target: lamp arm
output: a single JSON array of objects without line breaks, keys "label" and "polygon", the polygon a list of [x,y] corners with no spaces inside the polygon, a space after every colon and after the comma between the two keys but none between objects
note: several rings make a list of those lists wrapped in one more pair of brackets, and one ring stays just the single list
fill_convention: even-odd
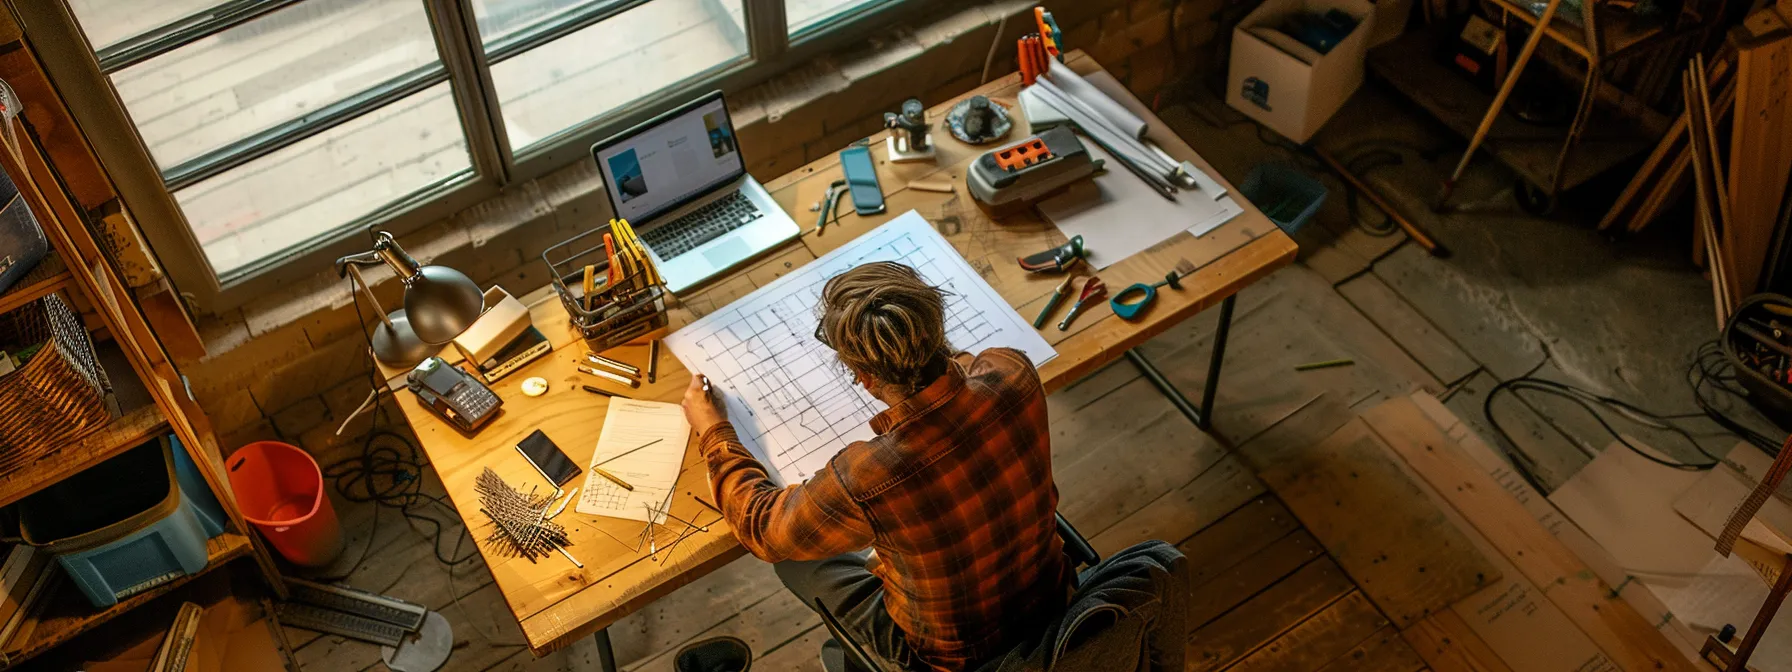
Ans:
[{"label": "lamp arm", "polygon": [[350,265],[361,266],[372,266],[384,264],[384,260],[376,250],[362,253],[344,256],[334,261],[334,266],[339,278],[347,276]]}]

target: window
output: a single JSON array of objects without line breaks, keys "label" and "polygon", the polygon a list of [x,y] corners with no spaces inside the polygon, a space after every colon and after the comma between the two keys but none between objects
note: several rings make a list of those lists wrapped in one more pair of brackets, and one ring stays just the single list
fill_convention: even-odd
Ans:
[{"label": "window", "polygon": [[[328,265],[317,253],[338,250],[372,224],[397,229],[417,226],[431,204],[473,203],[512,182],[582,159],[589,144],[683,98],[719,86],[757,81],[819,49],[819,35],[857,36],[876,27],[878,13],[902,0],[156,0],[48,0],[18,7],[35,45],[46,44],[45,30],[80,33],[98,70],[117,95],[155,173],[173,217],[139,217],[186,292],[193,286],[204,304],[229,304],[232,287],[315,273]],[[170,239],[186,256],[162,249]]]}]

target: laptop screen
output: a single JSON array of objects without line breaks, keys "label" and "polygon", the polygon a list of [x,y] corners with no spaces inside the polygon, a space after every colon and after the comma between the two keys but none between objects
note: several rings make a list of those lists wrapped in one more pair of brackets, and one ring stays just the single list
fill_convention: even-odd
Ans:
[{"label": "laptop screen", "polygon": [[719,185],[731,182],[745,171],[724,101],[718,92],[701,100],[694,106],[649,122],[628,132],[627,137],[605,141],[594,148],[594,154],[618,216],[639,224]]}]

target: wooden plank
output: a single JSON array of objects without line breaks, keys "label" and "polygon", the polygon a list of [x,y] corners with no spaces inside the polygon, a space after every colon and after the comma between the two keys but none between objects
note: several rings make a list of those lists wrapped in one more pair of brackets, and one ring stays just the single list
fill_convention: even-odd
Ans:
[{"label": "wooden plank", "polygon": [[1366,640],[1387,629],[1390,623],[1360,591],[1352,591],[1343,597],[1228,669],[1232,672],[1312,672],[1349,653]]},{"label": "wooden plank", "polygon": [[1402,637],[1435,672],[1514,672],[1454,611],[1443,611],[1434,614],[1402,632]]},{"label": "wooden plank", "polygon": [[1447,384],[1461,380],[1480,368],[1476,362],[1426,318],[1373,274],[1365,274],[1338,285],[1337,290],[1396,343],[1441,382]]},{"label": "wooden plank", "polygon": [[1426,663],[1401,636],[1400,631],[1390,624],[1372,635],[1357,646],[1321,668],[1318,672],[1416,672],[1426,667]]},{"label": "wooden plank", "polygon": [[1401,627],[1409,626],[1498,580],[1500,573],[1421,490],[1384,449],[1366,423],[1356,419],[1323,440],[1305,445],[1287,444],[1240,451],[1245,459],[1258,468],[1259,475],[1321,542],[1370,598]]},{"label": "wooden plank", "polygon": [[1625,671],[1694,669],[1669,640],[1555,538],[1437,428],[1410,399],[1397,398],[1367,411],[1364,415],[1371,428],[1444,498],[1533,585],[1549,587],[1546,597]]},{"label": "wooden plank", "polygon": [[[1190,629],[1197,629],[1220,618],[1229,611],[1279,582],[1310,562],[1325,555],[1317,541],[1305,531],[1297,531],[1272,542],[1257,552],[1244,557],[1226,569],[1209,572],[1210,579],[1193,585],[1188,620]],[[1199,566],[1207,562],[1207,557],[1186,552],[1193,565]]]},{"label": "wooden plank", "polygon": [[1106,529],[1097,532],[1083,531],[1094,547],[1104,558],[1143,540],[1157,539],[1174,540],[1186,539],[1251,499],[1265,492],[1264,485],[1235,457],[1228,456],[1198,477],[1174,491],[1165,494]]},{"label": "wooden plank", "polygon": [[[1657,624],[1657,629],[1670,639],[1686,658],[1695,658],[1703,637],[1666,607],[1656,594],[1638,582],[1625,580],[1631,575],[1613,556],[1571,521],[1544,496],[1529,486],[1512,468],[1509,463],[1482,439],[1471,424],[1454,414],[1435,398],[1428,395],[1413,395],[1411,399],[1470,459],[1513,497],[1547,530],[1609,585],[1622,586],[1617,592],[1642,615],[1645,621]],[[1444,501],[1427,483],[1423,485],[1436,501]],[[1509,581],[1518,575],[1516,570],[1504,572]],[[1479,413],[1480,405],[1472,406],[1471,419]],[[1488,556],[1498,562],[1505,560],[1496,553]]]},{"label": "wooden plank", "polygon": [[1192,672],[1205,672],[1223,669],[1269,643],[1282,634],[1352,591],[1354,587],[1337,565],[1327,558],[1321,558],[1308,564],[1292,575],[1229,612],[1221,618],[1193,631],[1191,635],[1186,669]]},{"label": "wooden plank", "polygon": [[[1200,586],[1300,529],[1295,517],[1275,497],[1259,497],[1233,511],[1220,520],[1178,544],[1178,548],[1190,559],[1191,573],[1188,583],[1192,586]],[[1295,564],[1302,564],[1316,556],[1311,556]]]},{"label": "wooden plank", "polygon": [[1734,240],[1726,240],[1735,259],[1735,274],[1731,278],[1738,297],[1756,291],[1792,169],[1792,106],[1787,99],[1792,89],[1792,34],[1772,10],[1764,10],[1733,29],[1730,37],[1737,50],[1737,91],[1731,136],[1726,226],[1734,231]]}]

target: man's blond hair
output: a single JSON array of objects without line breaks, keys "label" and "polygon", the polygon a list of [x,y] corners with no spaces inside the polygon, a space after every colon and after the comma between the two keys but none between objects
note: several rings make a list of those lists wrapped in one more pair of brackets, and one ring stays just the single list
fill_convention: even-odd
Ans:
[{"label": "man's blond hair", "polygon": [[824,285],[818,334],[850,370],[914,394],[941,374],[951,353],[944,326],[944,291],[926,283],[913,268],[896,262],[865,263],[831,279]]}]

